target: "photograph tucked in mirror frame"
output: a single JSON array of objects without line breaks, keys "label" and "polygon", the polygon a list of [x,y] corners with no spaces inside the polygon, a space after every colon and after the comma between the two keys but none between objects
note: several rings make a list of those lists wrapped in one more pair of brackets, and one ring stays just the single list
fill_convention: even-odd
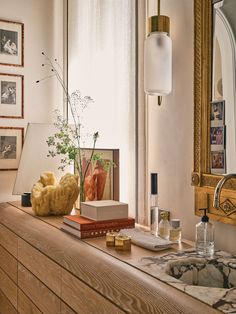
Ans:
[{"label": "photograph tucked in mirror frame", "polygon": [[[212,0],[194,0],[194,161],[192,177],[192,183],[195,187],[195,215],[202,216],[201,208],[208,208],[209,218],[222,222],[236,225],[236,212],[235,208],[236,202],[236,179],[229,179],[224,185],[220,195],[220,204],[219,208],[213,207],[214,192],[217,184],[222,177],[222,175],[210,173],[218,169],[224,173],[227,166],[227,161],[225,158],[225,150],[227,154],[227,139],[222,142],[221,135],[224,137],[229,127],[221,129],[224,134],[219,134],[218,139],[222,144],[216,144],[216,140],[213,139],[213,133],[218,130],[211,130],[211,127],[224,127],[224,121],[225,117],[222,116],[221,125],[215,125],[211,119],[212,111],[211,102],[212,104],[212,82],[213,30],[213,5]],[[223,101],[226,99],[220,98],[214,101]],[[218,88],[221,92],[220,82]],[[212,136],[212,144],[211,141],[211,134]],[[212,149],[214,145],[215,150]]]}]

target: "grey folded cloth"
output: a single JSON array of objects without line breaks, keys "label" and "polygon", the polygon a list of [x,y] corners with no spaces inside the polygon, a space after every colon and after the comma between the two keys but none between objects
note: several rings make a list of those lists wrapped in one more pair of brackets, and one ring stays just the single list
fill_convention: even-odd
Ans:
[{"label": "grey folded cloth", "polygon": [[173,243],[173,242],[161,238],[150,234],[149,232],[146,232],[136,228],[132,228],[134,229],[124,229],[120,230],[120,233],[124,235],[132,237],[131,238],[131,242],[136,245],[153,251],[158,251],[169,248]]}]

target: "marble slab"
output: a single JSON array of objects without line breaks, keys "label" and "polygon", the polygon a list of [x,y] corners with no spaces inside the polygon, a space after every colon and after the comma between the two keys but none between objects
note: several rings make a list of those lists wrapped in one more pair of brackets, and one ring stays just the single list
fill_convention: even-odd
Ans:
[{"label": "marble slab", "polygon": [[164,254],[161,256],[149,256],[130,261],[132,265],[168,284],[208,304],[214,308],[224,313],[236,313],[236,255],[232,255],[222,251],[216,251],[212,257],[204,257],[198,254],[195,250],[192,249],[182,252]]}]

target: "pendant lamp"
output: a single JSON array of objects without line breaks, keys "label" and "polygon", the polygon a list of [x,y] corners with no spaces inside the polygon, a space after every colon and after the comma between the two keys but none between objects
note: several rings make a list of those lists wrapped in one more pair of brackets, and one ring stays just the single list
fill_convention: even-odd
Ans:
[{"label": "pendant lamp", "polygon": [[172,42],[169,36],[169,28],[170,22],[169,17],[160,15],[160,0],[158,0],[158,15],[152,16],[148,19],[149,32],[148,36],[145,41],[144,46],[144,89],[146,94],[151,95],[155,95],[160,96],[158,99],[158,104],[161,105],[161,96],[163,96],[170,94],[172,87]]}]

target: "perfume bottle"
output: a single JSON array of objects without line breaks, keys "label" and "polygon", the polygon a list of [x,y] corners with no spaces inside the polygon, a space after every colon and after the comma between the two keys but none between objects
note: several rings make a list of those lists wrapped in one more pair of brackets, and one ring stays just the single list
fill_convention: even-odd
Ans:
[{"label": "perfume bottle", "polygon": [[160,213],[161,217],[161,220],[159,224],[158,230],[159,232],[159,236],[164,239],[169,239],[170,229],[170,224],[168,218],[168,212],[164,211]]},{"label": "perfume bottle", "polygon": [[180,219],[171,219],[171,221],[170,226],[171,224],[170,231],[170,236],[169,240],[174,242],[176,243],[180,243],[181,241],[181,236],[182,230],[180,226]]},{"label": "perfume bottle", "polygon": [[150,224],[151,234],[158,235],[158,174],[156,173],[151,173],[151,188],[150,207]]}]

